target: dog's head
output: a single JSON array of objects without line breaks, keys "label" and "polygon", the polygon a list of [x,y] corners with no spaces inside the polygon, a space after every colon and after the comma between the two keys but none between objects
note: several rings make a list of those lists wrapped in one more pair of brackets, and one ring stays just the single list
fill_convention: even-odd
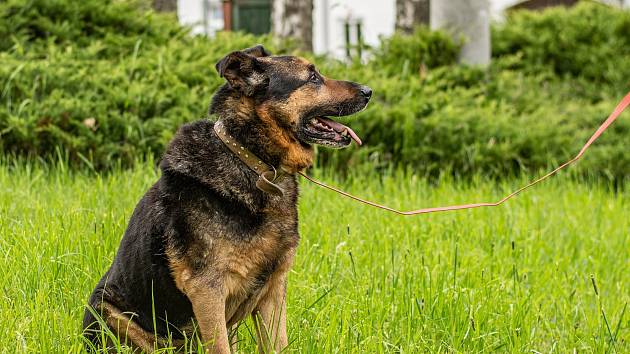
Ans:
[{"label": "dog's head", "polygon": [[215,65],[220,76],[224,77],[233,90],[250,99],[259,118],[283,136],[286,144],[296,143],[305,148],[313,144],[317,144],[335,148],[347,147],[353,139],[360,145],[360,139],[350,128],[331,119],[356,113],[365,108],[373,94],[369,87],[352,82],[329,79],[319,73],[315,66],[303,58],[292,56],[271,56],[261,45],[230,53]]}]

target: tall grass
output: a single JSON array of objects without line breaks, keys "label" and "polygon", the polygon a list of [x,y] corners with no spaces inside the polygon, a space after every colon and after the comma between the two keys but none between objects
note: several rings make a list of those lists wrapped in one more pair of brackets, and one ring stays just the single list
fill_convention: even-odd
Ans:
[{"label": "tall grass", "polygon": [[[302,181],[300,208],[301,244],[289,282],[288,307],[289,351],[298,352],[527,352],[572,352],[621,353],[630,351],[630,313],[626,308],[630,300],[630,213],[629,191],[592,183],[579,182],[565,175],[549,181],[499,208],[409,217],[402,217],[361,206]],[[68,171],[63,162],[47,167],[40,163],[0,162],[0,351],[63,353],[82,351],[81,322],[87,296],[111,262],[136,201],[158,177],[153,161],[136,164],[136,168],[99,175],[89,171]],[[524,181],[514,180],[497,183],[478,178],[462,183],[443,178],[433,183],[404,172],[392,172],[382,176],[365,175],[340,181],[323,175],[325,181],[342,186],[355,193],[406,208],[495,199]],[[240,350],[251,353],[255,347],[251,320],[240,328]]]}]

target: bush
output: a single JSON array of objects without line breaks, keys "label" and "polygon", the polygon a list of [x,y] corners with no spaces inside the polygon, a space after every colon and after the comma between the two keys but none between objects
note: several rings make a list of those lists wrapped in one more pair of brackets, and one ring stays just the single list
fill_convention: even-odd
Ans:
[{"label": "bush", "polygon": [[[503,176],[525,171],[534,172],[562,162],[574,156],[598,126],[612,110],[621,96],[605,98],[594,104],[589,98],[573,96],[571,82],[551,81],[544,75],[529,75],[517,71],[452,67],[444,67],[430,71],[424,79],[416,77],[367,80],[380,85],[375,88],[376,102],[358,116],[348,120],[366,143],[367,148],[336,151],[320,150],[324,164],[333,163],[339,170],[347,166],[356,167],[362,162],[369,161],[384,167],[394,164],[409,166],[420,173],[434,175],[449,171],[461,176],[481,173],[492,176]],[[621,118],[591,149],[580,165],[582,173],[593,172],[612,179],[628,177],[630,156],[624,143],[630,130],[630,120]]]},{"label": "bush", "polygon": [[492,33],[492,52],[495,57],[515,56],[516,60],[510,62],[512,68],[534,72],[549,69],[559,77],[579,78],[598,88],[604,86],[608,91],[621,92],[629,88],[630,67],[626,65],[630,60],[630,12],[620,10],[610,6],[592,2],[582,2],[568,10],[560,7],[547,10],[543,12],[518,11],[512,14],[505,23],[494,26]]},{"label": "bush", "polygon": [[222,82],[214,70],[215,63],[225,54],[261,41],[273,49],[274,45],[269,38],[238,34],[222,33],[212,40],[191,36],[170,16],[156,14],[143,10],[140,3],[116,1],[105,2],[93,0],[80,2],[13,0],[0,4],[2,31],[15,34],[13,45],[0,53],[0,74],[2,107],[0,111],[0,150],[9,153],[43,156],[53,154],[59,145],[76,162],[88,160],[96,168],[106,168],[115,163],[129,164],[145,153],[160,154],[180,124],[204,117],[212,94]]},{"label": "bush", "polygon": [[[538,13],[516,13],[505,25],[494,26],[494,62],[487,70],[454,64],[458,46],[444,34],[420,28],[411,36],[396,35],[384,41],[368,63],[346,63],[324,58],[313,58],[325,75],[369,84],[376,94],[367,110],[347,120],[363,138],[367,146],[339,151],[320,150],[319,164],[342,169],[364,165],[377,166],[408,165],[419,173],[434,175],[446,170],[462,176],[479,173],[495,176],[541,169],[572,156],[627,89],[627,79],[620,78],[628,61],[627,13],[593,4],[582,4],[573,9]],[[0,45],[0,150],[5,153],[34,156],[52,155],[59,146],[77,165],[86,162],[101,170],[117,163],[129,164],[145,153],[160,154],[180,124],[204,117],[213,92],[222,83],[213,66],[226,53],[262,42],[274,53],[292,52],[292,46],[264,37],[221,32],[216,38],[192,37],[170,16],[154,14],[142,2],[86,0],[78,3],[67,0],[11,0],[0,3],[0,35],[11,40]],[[623,118],[592,148],[581,167],[614,179],[627,177],[630,172],[630,154],[624,146],[630,123]],[[557,16],[565,26],[575,26],[565,35],[575,39],[552,40],[560,27],[552,20]],[[597,42],[589,42],[579,33],[592,33]],[[600,53],[619,53],[610,57]],[[561,49],[550,48],[557,42]]]},{"label": "bush", "polygon": [[145,47],[162,45],[175,37],[184,36],[187,32],[168,16],[154,14],[141,9],[147,6],[138,1],[126,1],[104,0],[100,1],[38,0],[8,0],[0,3],[0,38],[9,39],[0,43],[0,51],[14,50],[36,52],[50,44],[84,50],[89,53],[90,57],[110,57],[114,55],[126,54],[141,39]]},{"label": "bush", "polygon": [[372,62],[373,66],[378,67],[390,74],[395,75],[405,75],[409,73],[416,74],[425,69],[454,64],[456,62],[459,51],[459,44],[453,42],[446,33],[437,31],[431,31],[425,26],[416,27],[416,29],[412,35],[405,35],[401,33],[396,33],[390,38],[386,38],[382,39],[380,47],[375,49]]},{"label": "bush", "polygon": [[[366,66],[355,65],[347,74],[374,87],[376,102],[352,124],[362,135],[369,148],[323,154],[324,162],[333,162],[338,168],[364,161],[378,162],[385,166],[403,164],[423,173],[434,175],[446,170],[463,176],[479,172],[495,176],[544,169],[573,157],[628,89],[630,41],[629,12],[598,4],[584,2],[572,8],[553,8],[544,12],[517,11],[503,24],[493,26],[493,64],[486,70],[453,64],[453,60],[444,60],[428,70],[417,70],[418,56],[424,55],[427,45],[417,43],[428,38],[424,29],[417,30],[412,38],[396,35],[384,42],[383,51],[377,50],[375,59]],[[624,146],[630,122],[622,117],[591,149],[579,166],[582,173],[601,175],[611,179],[627,178],[630,174],[630,154]],[[408,64],[414,62],[413,70],[403,70]],[[455,45],[451,42],[440,45],[446,49]]]}]

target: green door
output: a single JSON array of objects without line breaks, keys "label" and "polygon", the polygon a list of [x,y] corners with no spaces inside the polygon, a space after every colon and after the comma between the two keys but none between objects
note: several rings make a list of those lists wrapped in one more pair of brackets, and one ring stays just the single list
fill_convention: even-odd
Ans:
[{"label": "green door", "polygon": [[237,31],[242,31],[255,34],[262,34],[269,33],[271,29],[271,0],[235,0],[233,4],[233,29]]}]

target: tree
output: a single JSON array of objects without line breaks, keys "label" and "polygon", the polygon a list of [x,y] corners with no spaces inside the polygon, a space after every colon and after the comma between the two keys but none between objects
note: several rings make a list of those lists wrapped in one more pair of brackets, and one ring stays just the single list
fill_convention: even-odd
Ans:
[{"label": "tree", "polygon": [[313,17],[313,0],[272,0],[272,11],[271,15],[272,21],[272,31],[274,34],[284,38],[292,37],[298,40],[301,48],[305,50],[312,50]]},{"label": "tree", "polygon": [[153,0],[153,7],[156,11],[161,12],[176,12],[177,10],[177,0]]},{"label": "tree", "polygon": [[430,0],[396,0],[396,29],[408,33],[413,32],[414,27],[421,24],[429,25],[430,21]]}]

